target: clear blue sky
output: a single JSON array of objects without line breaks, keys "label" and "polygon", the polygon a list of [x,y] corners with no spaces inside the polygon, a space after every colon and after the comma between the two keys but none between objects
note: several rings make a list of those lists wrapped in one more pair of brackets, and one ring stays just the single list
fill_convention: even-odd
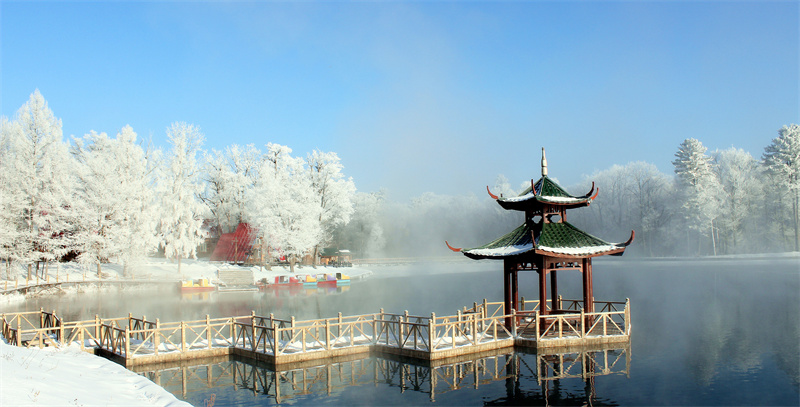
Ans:
[{"label": "clear blue sky", "polygon": [[37,87],[63,122],[65,136],[80,136],[92,130],[114,134],[126,124],[158,145],[165,145],[165,128],[173,121],[187,121],[200,127],[207,137],[206,148],[221,149],[230,144],[286,144],[301,156],[314,149],[337,152],[361,192],[387,188],[391,198],[401,201],[428,191],[444,194],[479,194],[502,173],[515,185],[539,175],[540,147],[547,147],[550,173],[568,187],[595,171],[641,159],[671,175],[673,155],[683,138],[699,138],[710,150],[739,146],[758,158],[781,126],[800,122],[799,62],[800,13],[797,1],[647,1],[413,2],[236,2],[18,2],[0,1],[1,73],[0,114],[11,117]]}]

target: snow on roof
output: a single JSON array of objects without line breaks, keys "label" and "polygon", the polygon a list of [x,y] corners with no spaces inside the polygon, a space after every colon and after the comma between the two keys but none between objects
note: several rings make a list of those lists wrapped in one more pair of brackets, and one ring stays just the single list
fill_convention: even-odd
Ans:
[{"label": "snow on roof", "polygon": [[490,257],[507,256],[521,254],[530,251],[533,247],[532,243],[528,243],[530,244],[505,246],[493,248],[474,249],[465,251],[467,253],[475,255],[486,256]]},{"label": "snow on roof", "polygon": [[542,200],[551,202],[566,203],[582,202],[586,199],[584,198],[567,197],[555,196],[538,196],[539,200]]},{"label": "snow on roof", "polygon": [[537,250],[547,251],[549,252],[570,255],[583,255],[601,253],[621,248],[617,245],[611,244],[609,245],[588,246],[580,247],[557,247],[559,248],[544,246],[538,246]]},{"label": "snow on roof", "polygon": [[540,201],[544,201],[558,203],[573,203],[582,202],[586,200],[586,198],[580,197],[578,198],[574,197],[552,196],[534,196],[531,192],[520,196],[508,198],[501,199],[506,202],[521,202],[536,198]]},{"label": "snow on roof", "polygon": [[534,196],[532,192],[527,192],[529,193],[520,196],[508,198],[503,198],[504,201],[509,202],[519,202],[527,200],[533,198]]}]

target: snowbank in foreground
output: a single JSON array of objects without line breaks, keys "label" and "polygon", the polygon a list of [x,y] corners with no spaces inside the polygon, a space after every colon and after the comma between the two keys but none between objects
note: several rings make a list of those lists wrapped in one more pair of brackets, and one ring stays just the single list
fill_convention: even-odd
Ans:
[{"label": "snowbank in foreground", "polygon": [[60,348],[28,349],[12,346],[0,341],[0,406],[65,406],[69,405],[98,406],[190,406],[148,379],[132,372],[124,367],[106,359],[83,352],[76,346]]}]

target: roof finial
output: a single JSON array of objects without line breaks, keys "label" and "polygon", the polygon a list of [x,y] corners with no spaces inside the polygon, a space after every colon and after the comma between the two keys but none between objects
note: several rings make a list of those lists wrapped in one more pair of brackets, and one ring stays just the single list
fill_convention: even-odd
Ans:
[{"label": "roof finial", "polygon": [[547,170],[547,162],[545,154],[545,149],[546,148],[542,147],[541,172],[543,177],[548,175]]}]

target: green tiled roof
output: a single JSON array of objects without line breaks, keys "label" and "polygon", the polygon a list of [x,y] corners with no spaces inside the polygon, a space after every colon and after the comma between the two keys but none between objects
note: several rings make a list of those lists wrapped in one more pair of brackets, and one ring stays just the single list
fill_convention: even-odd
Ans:
[{"label": "green tiled roof", "polygon": [[[535,183],[537,195],[574,198],[578,198],[567,192],[560,186],[555,182],[547,176],[543,176]],[[527,187],[519,196],[521,197],[530,193],[531,191],[531,187]]]},{"label": "green tiled roof", "polygon": [[[500,259],[508,257],[521,255],[536,250],[540,250],[557,254],[582,257],[598,255],[624,248],[624,245],[609,243],[580,230],[569,223],[542,223],[534,225],[535,233],[531,233],[530,227],[526,224],[521,225],[509,233],[493,241],[478,247],[461,250],[466,256],[477,259],[486,258]],[[533,244],[533,235],[537,235],[537,241]]]},{"label": "green tiled roof", "polygon": [[538,239],[537,246],[542,246],[554,248],[580,248],[602,246],[610,245],[611,244],[580,230],[566,221],[561,223],[544,223],[542,226],[542,231]]},{"label": "green tiled roof", "polygon": [[531,231],[527,224],[524,223],[507,234],[493,241],[481,246],[470,249],[464,249],[464,251],[468,251],[480,249],[497,249],[510,246],[515,246],[530,245],[532,242],[532,236]]}]

